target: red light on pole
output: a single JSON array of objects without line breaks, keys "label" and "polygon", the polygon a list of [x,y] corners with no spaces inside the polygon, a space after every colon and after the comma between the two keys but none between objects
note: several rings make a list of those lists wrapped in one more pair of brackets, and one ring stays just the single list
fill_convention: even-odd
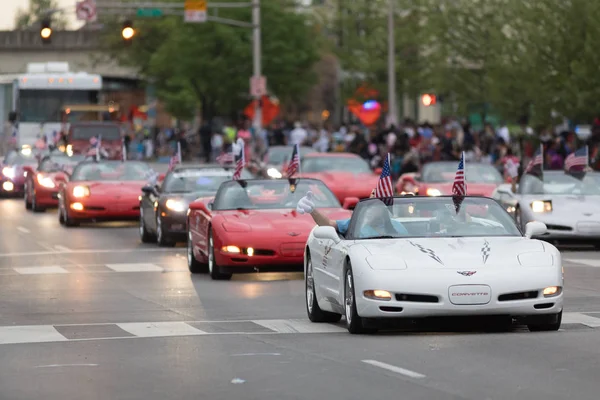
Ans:
[{"label": "red light on pole", "polygon": [[422,104],[425,106],[430,106],[436,104],[436,96],[432,94],[426,94],[422,95]]}]

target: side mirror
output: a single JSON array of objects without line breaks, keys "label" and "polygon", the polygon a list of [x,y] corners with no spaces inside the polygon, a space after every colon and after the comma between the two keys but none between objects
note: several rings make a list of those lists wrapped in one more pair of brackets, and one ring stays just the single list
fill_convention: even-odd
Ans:
[{"label": "side mirror", "polygon": [[339,243],[341,240],[334,227],[328,226],[319,226],[317,227],[316,227],[313,234],[315,238],[319,239],[328,240],[333,240],[335,244],[336,243]]},{"label": "side mirror", "polygon": [[353,210],[358,202],[360,201],[360,199],[356,197],[346,197],[344,200],[343,204],[343,208],[347,210]]},{"label": "side mirror", "polygon": [[155,187],[150,185],[145,185],[147,186],[143,186],[141,190],[142,190],[142,192],[148,195],[153,194],[156,192]]},{"label": "side mirror", "polygon": [[382,168],[375,168],[374,170],[374,174],[379,175],[381,175],[382,171]]},{"label": "side mirror", "polygon": [[527,222],[525,229],[525,237],[530,238],[543,235],[548,232],[547,231],[547,227],[544,223],[537,221],[533,221],[528,223]]},{"label": "side mirror", "polygon": [[202,201],[194,201],[190,203],[189,208],[191,210],[196,210],[204,212],[210,215],[210,211],[209,211],[212,207],[212,202],[209,203],[209,205],[206,204]]}]

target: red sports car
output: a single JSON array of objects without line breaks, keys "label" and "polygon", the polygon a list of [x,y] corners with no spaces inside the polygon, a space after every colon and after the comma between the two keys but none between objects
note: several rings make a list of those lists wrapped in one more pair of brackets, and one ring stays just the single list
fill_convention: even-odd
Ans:
[{"label": "red sports car", "polygon": [[202,198],[190,203],[187,222],[188,238],[188,265],[191,272],[202,272],[207,266],[212,279],[230,279],[233,273],[249,273],[258,270],[282,270],[302,268],[306,241],[315,224],[311,216],[306,214],[298,214],[295,209],[298,202],[310,189],[315,195],[315,206],[332,219],[343,219],[351,217],[351,211],[343,209],[334,194],[320,181],[312,179],[257,179],[229,181],[222,183],[212,202],[211,198]]},{"label": "red sports car", "polygon": [[323,181],[336,196],[342,204],[356,203],[360,198],[368,198],[378,182],[379,177],[381,173],[381,169],[372,170],[367,162],[357,155],[350,153],[312,153],[304,156],[301,160],[301,165],[299,177],[308,178],[314,178]]},{"label": "red sports car", "polygon": [[44,211],[48,208],[53,208],[58,207],[58,196],[60,183],[68,181],[69,176],[76,164],[84,160],[85,156],[69,156],[63,153],[56,153],[44,157],[40,162],[38,167],[30,166],[25,167],[26,172],[24,193],[24,200],[26,209],[36,212]]},{"label": "red sports car", "polygon": [[[405,192],[423,196],[435,196],[452,195],[452,186],[458,165],[458,161],[443,161],[441,162],[431,162],[424,165],[420,174],[411,173],[403,174],[399,179],[396,185],[396,191],[399,193]],[[490,197],[492,193],[499,185],[503,183],[503,179],[499,171],[490,164],[476,163],[466,163],[465,170],[465,179],[467,183],[468,194],[474,196],[483,196]]]},{"label": "red sports car", "polygon": [[141,189],[154,173],[150,166],[144,162],[134,161],[116,161],[104,160],[102,161],[86,161],[78,164],[74,169],[69,181],[60,184],[59,195],[59,222],[68,227],[77,226],[82,222],[91,221],[138,220],[140,215],[139,200]]}]

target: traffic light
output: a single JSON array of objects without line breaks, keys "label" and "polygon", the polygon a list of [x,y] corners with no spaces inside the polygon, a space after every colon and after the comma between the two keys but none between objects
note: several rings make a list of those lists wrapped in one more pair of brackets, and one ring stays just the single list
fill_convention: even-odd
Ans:
[{"label": "traffic light", "polygon": [[422,104],[425,106],[431,106],[436,104],[436,96],[433,94],[423,94],[421,97]]},{"label": "traffic light", "polygon": [[131,20],[128,20],[124,22],[122,30],[122,38],[127,42],[131,40],[135,35],[135,29],[133,28],[133,24]]},{"label": "traffic light", "polygon": [[41,23],[40,36],[44,44],[48,44],[51,43],[52,30],[51,26],[51,22],[49,18],[44,18]]}]

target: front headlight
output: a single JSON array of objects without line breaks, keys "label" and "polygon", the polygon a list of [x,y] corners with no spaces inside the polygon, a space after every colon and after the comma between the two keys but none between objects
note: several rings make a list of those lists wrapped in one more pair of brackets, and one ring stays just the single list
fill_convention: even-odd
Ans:
[{"label": "front headlight", "polygon": [[426,195],[429,196],[441,196],[442,194],[440,190],[433,188],[428,188],[426,192]]},{"label": "front headlight", "polygon": [[552,210],[552,205],[551,201],[533,201],[531,204],[531,208],[533,212],[538,213],[551,212]]},{"label": "front headlight", "polygon": [[182,212],[187,210],[187,204],[182,201],[170,199],[166,201],[165,206],[168,209],[172,211],[178,212]]},{"label": "front headlight", "polygon": [[15,169],[12,167],[4,167],[2,170],[2,174],[6,177],[10,179],[14,179],[15,175]]},{"label": "front headlight", "polygon": [[66,148],[66,152],[68,156],[73,156],[73,149],[72,145],[68,144]]},{"label": "front headlight", "polygon": [[277,179],[282,178],[282,174],[275,168],[269,168],[267,171],[267,175],[272,178]]},{"label": "front headlight", "polygon": [[37,180],[40,185],[47,188],[55,188],[55,184],[51,178],[49,177],[45,177],[41,174],[38,174],[37,176]]},{"label": "front headlight", "polygon": [[88,187],[84,186],[75,186],[73,189],[72,193],[75,198],[81,198],[90,196],[90,190]]},{"label": "front headlight", "polygon": [[556,286],[550,286],[552,287],[547,287],[543,289],[543,295],[545,298],[558,296],[559,295],[562,293],[562,287]]}]

